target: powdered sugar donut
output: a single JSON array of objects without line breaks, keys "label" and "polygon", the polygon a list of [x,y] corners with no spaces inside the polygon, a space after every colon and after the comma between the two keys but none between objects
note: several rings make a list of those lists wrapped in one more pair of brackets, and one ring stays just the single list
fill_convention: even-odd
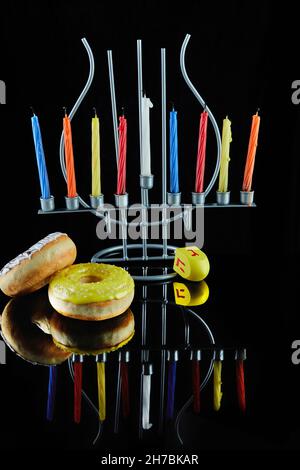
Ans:
[{"label": "powdered sugar donut", "polygon": [[5,265],[0,272],[0,289],[7,295],[12,297],[29,293],[37,290],[47,284],[51,276],[56,272],[70,265],[75,261],[77,252],[74,242],[65,234],[59,232],[55,232],[45,237],[26,251],[15,258]]}]

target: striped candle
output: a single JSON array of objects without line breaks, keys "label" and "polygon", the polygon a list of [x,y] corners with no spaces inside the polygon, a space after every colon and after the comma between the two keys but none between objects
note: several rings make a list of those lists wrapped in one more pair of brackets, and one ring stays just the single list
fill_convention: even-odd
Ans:
[{"label": "striped candle", "polygon": [[208,114],[205,110],[201,114],[200,119],[199,132],[198,143],[197,162],[196,171],[195,188],[195,192],[203,192],[204,180],[205,167],[206,151],[207,129]]},{"label": "striped candle", "polygon": [[127,122],[125,117],[121,116],[119,119],[119,151],[118,166],[117,189],[116,194],[120,195],[124,195],[126,192],[126,164],[127,142]]},{"label": "striped candle", "polygon": [[100,128],[99,119],[95,111],[95,115],[92,119],[92,193],[91,191],[92,196],[98,197],[101,193],[101,181],[100,158]]},{"label": "striped candle", "polygon": [[74,164],[73,146],[72,141],[72,135],[70,118],[65,114],[63,121],[64,138],[65,156],[66,170],[67,178],[67,182],[68,198],[72,198],[77,196],[75,171]]},{"label": "striped candle", "polygon": [[170,193],[179,193],[179,187],[178,166],[178,144],[177,121],[177,112],[173,109],[170,113]]},{"label": "striped candle", "polygon": [[34,114],[31,119],[33,136],[36,156],[39,176],[40,185],[41,189],[41,196],[43,199],[47,199],[51,196],[49,182],[45,158],[40,127],[38,117]]}]

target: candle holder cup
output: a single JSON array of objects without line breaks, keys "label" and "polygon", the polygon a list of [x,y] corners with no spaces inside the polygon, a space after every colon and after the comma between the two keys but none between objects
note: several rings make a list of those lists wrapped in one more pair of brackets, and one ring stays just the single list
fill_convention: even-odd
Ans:
[{"label": "candle holder cup", "polygon": [[66,208],[69,210],[78,210],[79,208],[79,198],[78,196],[72,197],[65,196]]},{"label": "candle holder cup", "polygon": [[243,361],[247,359],[247,355],[246,350],[245,348],[241,349],[236,350],[235,355],[235,360],[239,360]]},{"label": "candle holder cup", "polygon": [[240,203],[244,205],[249,205],[253,204],[254,200],[254,191],[240,191]]},{"label": "candle holder cup", "polygon": [[54,210],[55,208],[55,203],[53,195],[48,198],[44,198],[40,197],[40,203],[42,211],[46,212],[50,212]]},{"label": "candle holder cup", "polygon": [[153,364],[151,363],[145,362],[147,363],[143,363],[142,367],[142,371],[143,375],[153,375]]},{"label": "candle holder cup", "polygon": [[220,205],[226,205],[230,204],[230,191],[223,192],[219,191],[216,191],[216,196],[217,204]]},{"label": "candle holder cup", "polygon": [[130,362],[130,351],[128,350],[124,350],[126,351],[120,351],[119,358],[118,357],[119,362],[123,362],[128,363]]},{"label": "candle holder cup", "polygon": [[103,206],[104,204],[104,195],[102,194],[100,194],[97,196],[90,195],[90,204],[93,209],[98,209],[98,208]]},{"label": "candle holder cup", "polygon": [[105,353],[98,354],[96,355],[95,360],[96,362],[100,362],[104,363],[107,362],[107,353],[103,352]]},{"label": "candle holder cup", "polygon": [[224,351],[223,349],[219,349],[215,351],[214,360],[217,361],[223,361],[224,359]]},{"label": "candle holder cup", "polygon": [[117,208],[127,208],[128,206],[128,193],[123,193],[125,194],[116,194],[114,195],[115,199],[115,204]]},{"label": "candle holder cup", "polygon": [[169,206],[180,206],[181,204],[181,192],[176,193],[168,192],[167,195],[167,202]]},{"label": "candle holder cup", "polygon": [[140,187],[144,189],[153,189],[154,179],[153,175],[140,175]]},{"label": "candle holder cup", "polygon": [[193,205],[198,206],[204,206],[205,202],[205,193],[203,192],[192,192],[192,201]]},{"label": "candle holder cup", "polygon": [[199,361],[201,360],[201,350],[199,349],[195,350],[191,350],[190,355],[190,360],[194,360]]},{"label": "candle holder cup", "polygon": [[176,362],[180,359],[179,358],[178,350],[168,350],[167,353],[167,360],[170,362]]}]

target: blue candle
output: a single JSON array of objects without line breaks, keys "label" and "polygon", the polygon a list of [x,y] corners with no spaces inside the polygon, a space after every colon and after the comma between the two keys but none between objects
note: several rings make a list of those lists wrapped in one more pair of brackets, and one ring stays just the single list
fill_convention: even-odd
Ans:
[{"label": "blue candle", "polygon": [[170,193],[178,193],[179,191],[178,163],[178,146],[177,123],[177,112],[173,109],[170,113]]},{"label": "blue candle", "polygon": [[40,185],[41,189],[41,196],[44,200],[50,198],[50,190],[47,170],[46,166],[45,157],[43,146],[41,133],[38,118],[35,113],[31,119],[33,136],[35,148],[38,169]]},{"label": "blue candle", "polygon": [[48,390],[47,411],[47,418],[48,422],[53,420],[54,410],[56,391],[57,379],[57,366],[49,366],[49,373]]}]

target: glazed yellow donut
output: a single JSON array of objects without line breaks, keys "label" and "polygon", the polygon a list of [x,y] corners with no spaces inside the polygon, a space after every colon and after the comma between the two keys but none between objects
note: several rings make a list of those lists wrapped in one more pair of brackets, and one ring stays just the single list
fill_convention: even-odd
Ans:
[{"label": "glazed yellow donut", "polygon": [[124,312],[129,308],[134,296],[134,282],[129,273],[122,268],[108,264],[86,263],[72,265],[55,274],[50,281],[48,293],[50,302],[56,311],[66,316],[77,319],[86,320],[103,320],[117,316]]}]

